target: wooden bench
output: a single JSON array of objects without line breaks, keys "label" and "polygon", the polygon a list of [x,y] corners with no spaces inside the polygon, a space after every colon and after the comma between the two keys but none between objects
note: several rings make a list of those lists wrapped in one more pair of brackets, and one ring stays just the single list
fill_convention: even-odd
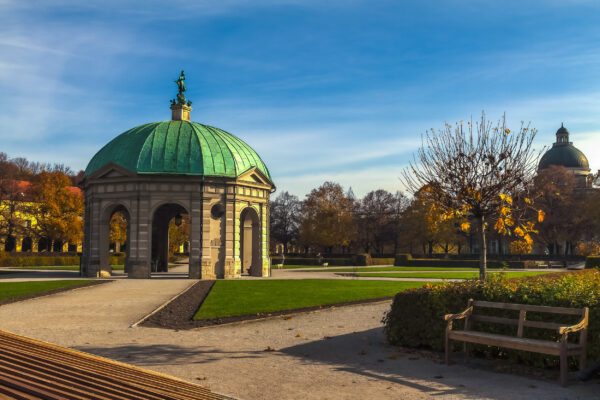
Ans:
[{"label": "wooden bench", "polygon": [[[464,342],[464,351],[468,355],[467,343],[473,343],[560,356],[560,384],[566,387],[568,367],[567,356],[579,356],[580,369],[584,369],[586,361],[586,348],[589,308],[568,308],[481,301],[470,299],[467,309],[457,314],[448,314],[443,317],[447,324],[445,338],[445,362],[449,365],[451,351],[450,340]],[[581,316],[579,323],[571,326],[565,326],[558,323],[526,320],[527,311],[539,313],[576,315]],[[501,335],[472,330],[472,322],[479,322],[517,326],[516,336]],[[559,341],[554,341],[523,338],[523,327],[529,327],[556,330],[560,337]],[[488,308],[519,311],[519,319],[473,314],[474,308]],[[453,330],[453,320],[465,319],[464,330]],[[568,342],[568,333],[580,332],[578,344]]]}]

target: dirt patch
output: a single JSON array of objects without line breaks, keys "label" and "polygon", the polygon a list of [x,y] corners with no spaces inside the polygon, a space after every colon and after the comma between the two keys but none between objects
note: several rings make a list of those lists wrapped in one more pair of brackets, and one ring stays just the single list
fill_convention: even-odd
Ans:
[{"label": "dirt patch", "polygon": [[183,330],[246,321],[261,319],[272,317],[339,307],[371,303],[390,300],[394,297],[386,297],[330,304],[326,305],[300,308],[296,309],[252,314],[200,320],[193,320],[194,316],[210,292],[213,286],[215,281],[200,281],[181,294],[157,312],[153,314],[139,324],[141,326],[179,330]]},{"label": "dirt patch", "polygon": [[26,295],[8,299],[0,300],[0,306],[3,305],[35,298],[40,297],[46,296],[58,293],[72,290],[86,287],[93,286],[106,283],[113,282],[113,280],[97,280],[82,285],[60,288],[54,289],[47,291]]}]

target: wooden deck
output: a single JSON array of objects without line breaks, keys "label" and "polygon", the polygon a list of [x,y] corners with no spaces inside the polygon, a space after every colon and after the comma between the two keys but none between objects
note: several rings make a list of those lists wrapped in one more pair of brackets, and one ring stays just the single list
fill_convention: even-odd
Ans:
[{"label": "wooden deck", "polygon": [[21,399],[25,400],[44,399],[70,400],[81,399],[125,399],[222,400],[231,398],[212,393],[209,389],[169,376],[134,366],[7,332],[0,330],[0,399]]}]

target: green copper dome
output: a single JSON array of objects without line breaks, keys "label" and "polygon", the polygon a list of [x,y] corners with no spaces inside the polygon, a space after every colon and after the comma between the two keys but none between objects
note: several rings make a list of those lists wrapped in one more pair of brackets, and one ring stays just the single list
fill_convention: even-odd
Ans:
[{"label": "green copper dome", "polygon": [[589,170],[589,164],[585,155],[579,150],[571,144],[563,145],[562,144],[556,145],[556,144],[544,154],[541,159],[538,166],[538,170],[547,168],[551,165],[562,166],[568,168],[575,168]]},{"label": "green copper dome", "polygon": [[570,142],[569,141],[569,132],[563,125],[557,130],[556,135],[557,140],[553,145],[542,157],[538,165],[538,171],[547,168],[552,165],[561,166],[568,168],[580,169],[588,171],[590,170],[588,161],[585,155]]},{"label": "green copper dome", "polygon": [[139,174],[178,174],[229,177],[234,178],[253,167],[257,168],[271,180],[268,169],[256,152],[240,139],[231,134],[220,129],[185,120],[183,121],[168,121],[145,124],[126,131],[108,143],[92,158],[85,171],[85,177],[109,163],[114,163]]}]

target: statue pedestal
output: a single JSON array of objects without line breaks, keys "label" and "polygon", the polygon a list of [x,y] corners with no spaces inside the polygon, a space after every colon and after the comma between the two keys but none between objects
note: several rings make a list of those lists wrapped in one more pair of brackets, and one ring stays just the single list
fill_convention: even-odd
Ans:
[{"label": "statue pedestal", "polygon": [[191,107],[183,104],[176,104],[169,106],[172,111],[172,120],[175,121],[190,121],[190,113],[192,109]]}]

